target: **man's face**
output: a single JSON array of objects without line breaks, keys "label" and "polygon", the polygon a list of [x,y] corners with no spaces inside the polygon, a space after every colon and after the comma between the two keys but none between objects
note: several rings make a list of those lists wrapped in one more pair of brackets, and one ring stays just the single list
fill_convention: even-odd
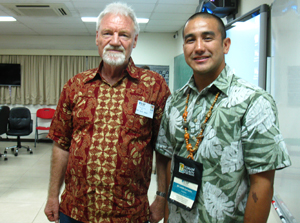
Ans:
[{"label": "man's face", "polygon": [[100,56],[104,62],[112,66],[119,66],[127,63],[130,57],[132,50],[136,46],[137,40],[138,35],[135,35],[134,24],[131,18],[127,16],[113,14],[109,13],[110,14],[105,15],[102,20],[100,24],[99,29],[96,33],[96,44],[98,47],[98,51]]},{"label": "man's face", "polygon": [[184,40],[183,49],[185,57],[186,62],[193,70],[195,75],[208,75],[214,79],[218,76],[224,67],[225,63],[224,54],[228,53],[230,45],[230,39],[228,38],[222,40],[221,33],[218,28],[218,23],[215,19],[211,18],[206,18],[196,17],[188,22],[185,27],[184,32]]}]

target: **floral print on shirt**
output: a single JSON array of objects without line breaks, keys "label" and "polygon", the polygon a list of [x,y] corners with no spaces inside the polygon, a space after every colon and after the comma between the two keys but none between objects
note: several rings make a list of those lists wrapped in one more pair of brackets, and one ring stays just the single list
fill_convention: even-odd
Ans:
[{"label": "floral print on shirt", "polygon": [[203,163],[203,171],[202,184],[193,209],[191,212],[182,209],[169,203],[169,222],[198,222],[204,223],[243,222],[245,208],[249,191],[249,175],[265,171],[284,168],[291,165],[289,155],[279,129],[276,106],[274,100],[266,91],[243,80],[234,75],[227,64],[217,79],[199,93],[194,83],[193,76],[184,87],[178,90],[168,98],[161,124],[156,149],[160,153],[171,158],[173,153],[186,158],[188,154],[185,145],[182,115],[184,111],[188,89],[191,89],[187,110],[188,114],[187,120],[190,137],[189,142],[194,146],[197,141],[196,137],[199,133],[201,126],[217,92],[221,93],[213,109],[212,114],[206,125],[203,140],[194,155],[195,161]]}]

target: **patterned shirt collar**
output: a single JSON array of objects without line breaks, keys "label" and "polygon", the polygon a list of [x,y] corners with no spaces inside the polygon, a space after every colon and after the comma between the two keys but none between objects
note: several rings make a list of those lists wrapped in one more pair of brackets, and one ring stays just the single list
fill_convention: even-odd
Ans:
[{"label": "patterned shirt collar", "polygon": [[[203,90],[201,93],[204,94],[210,90],[211,89],[216,87],[218,89],[224,94],[228,96],[228,92],[232,81],[233,75],[234,74],[230,67],[227,65],[225,65],[224,69],[223,69],[218,77],[209,85],[205,88]],[[187,83],[187,84],[183,86],[180,90],[184,94],[186,94],[189,88],[198,93],[198,90],[195,84],[194,80],[194,76],[193,74]]]},{"label": "patterned shirt collar", "polygon": [[[135,79],[139,79],[140,78],[138,70],[133,61],[131,57],[130,56],[129,62],[126,68],[124,76],[128,75]],[[97,67],[97,72],[95,72],[95,69],[90,70],[86,72],[86,76],[83,80],[84,83],[86,83],[94,79],[101,79],[100,72],[103,65],[103,61],[101,61],[101,62],[98,68]]]}]

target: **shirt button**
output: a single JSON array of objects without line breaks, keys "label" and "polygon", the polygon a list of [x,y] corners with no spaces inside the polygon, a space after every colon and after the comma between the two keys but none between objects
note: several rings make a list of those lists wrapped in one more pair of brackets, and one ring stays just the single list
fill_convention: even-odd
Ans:
[{"label": "shirt button", "polygon": [[200,103],[200,101],[197,101],[196,104],[199,105]]},{"label": "shirt button", "polygon": [[196,119],[194,121],[196,124],[198,120]]},{"label": "shirt button", "polygon": [[191,138],[196,141],[196,137],[194,136]]}]

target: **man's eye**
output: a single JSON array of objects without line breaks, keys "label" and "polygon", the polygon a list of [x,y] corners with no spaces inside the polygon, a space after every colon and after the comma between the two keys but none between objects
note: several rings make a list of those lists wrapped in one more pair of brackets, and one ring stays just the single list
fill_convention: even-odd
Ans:
[{"label": "man's eye", "polygon": [[212,37],[205,37],[204,40],[209,41],[213,40],[212,39]]},{"label": "man's eye", "polygon": [[129,37],[129,35],[125,33],[121,33],[120,36],[123,37]]},{"label": "man's eye", "polygon": [[194,39],[186,39],[185,43],[186,41],[186,43],[190,43],[194,42]]}]

